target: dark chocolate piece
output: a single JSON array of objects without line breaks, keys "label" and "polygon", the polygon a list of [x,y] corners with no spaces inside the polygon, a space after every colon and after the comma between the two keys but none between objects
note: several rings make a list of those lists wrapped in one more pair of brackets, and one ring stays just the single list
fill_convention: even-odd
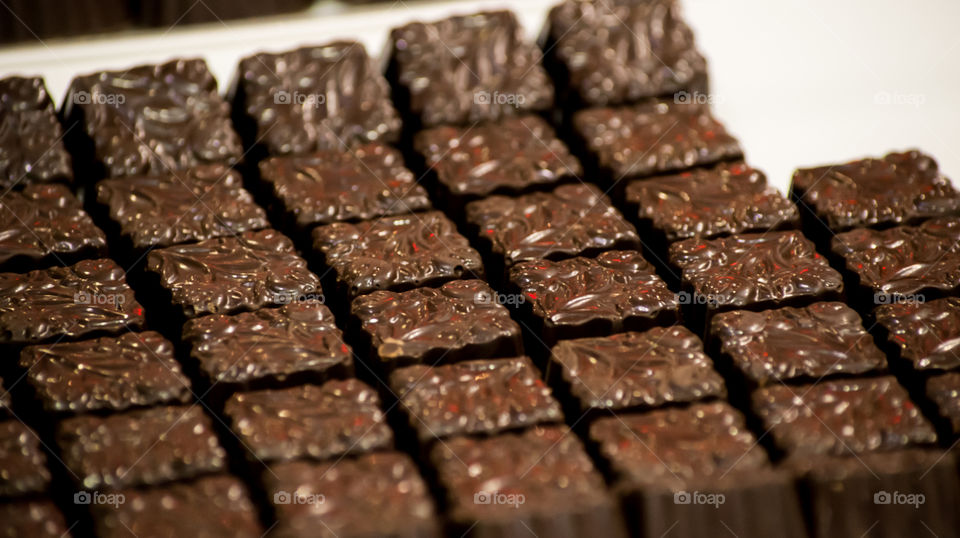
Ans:
[{"label": "dark chocolate piece", "polygon": [[709,106],[693,103],[676,103],[672,101],[653,101],[625,107],[588,109],[577,113],[573,117],[574,128],[609,181],[615,182],[625,178],[640,177],[708,165],[722,161],[743,158],[743,153],[739,144],[711,114]]},{"label": "dark chocolate piece", "polygon": [[101,181],[97,186],[98,202],[108,207],[110,217],[119,227],[122,234],[137,249],[196,241],[269,227],[265,212],[253,202],[253,197],[243,188],[241,175],[223,164],[199,166],[182,172],[155,177],[128,177]]},{"label": "dark chocolate piece", "polygon": [[[38,77],[9,77],[0,79],[0,188],[6,190],[19,185],[54,182],[72,182],[73,176],[70,157],[62,141],[63,130],[56,115],[56,109],[46,89],[43,79]],[[6,13],[4,19],[14,19]],[[0,29],[0,35],[6,34]]]},{"label": "dark chocolate piece", "polygon": [[894,304],[882,305],[874,310],[874,315],[878,323],[886,329],[889,342],[899,348],[899,356],[909,361],[916,370],[926,370],[931,369],[948,370],[960,367],[960,298],[945,298],[926,302],[917,301]]},{"label": "dark chocolate piece", "polygon": [[536,424],[562,421],[563,415],[559,404],[551,394],[551,390],[542,380],[539,372],[527,356],[502,359],[476,360],[441,366],[414,365],[395,371],[390,377],[390,386],[408,415],[410,424],[421,442],[462,434],[491,434],[511,429],[518,429]]},{"label": "dark chocolate piece", "polygon": [[135,4],[138,8],[135,13],[138,20],[141,24],[169,29],[175,26],[203,23],[218,23],[226,28],[225,20],[261,17],[307,9],[312,4],[312,0],[203,0],[199,3],[191,0],[139,0]]},{"label": "dark chocolate piece", "polygon": [[760,389],[753,394],[753,408],[763,421],[779,448],[791,455],[841,455],[904,448],[936,442],[937,437],[931,425],[911,400],[906,390],[891,376],[875,378],[821,381],[817,384],[794,387],[779,385]]},{"label": "dark chocolate piece", "polygon": [[321,151],[302,156],[272,158],[260,163],[260,174],[263,181],[271,185],[275,197],[279,200],[291,221],[302,228],[342,221],[363,220],[427,209],[432,206],[426,190],[418,183],[412,172],[405,167],[402,156],[397,150],[381,144],[367,144],[349,151],[339,150]]},{"label": "dark chocolate piece", "polygon": [[766,182],[766,175],[742,163],[722,163],[712,168],[700,168],[674,175],[633,181],[626,187],[626,201],[635,207],[643,226],[661,235],[663,243],[696,237],[710,238],[720,235],[796,227],[799,223],[799,212],[796,206]]},{"label": "dark chocolate piece", "polygon": [[234,236],[210,239],[197,243],[152,250],[148,255],[147,270],[159,275],[161,286],[170,293],[173,302],[188,319],[210,313],[224,314],[243,310],[252,310],[266,306],[296,302],[318,293],[320,288],[319,278],[307,270],[306,262],[295,253],[293,243],[279,232],[268,230],[246,232]]},{"label": "dark chocolate piece", "polygon": [[623,536],[624,532],[616,504],[607,491],[602,477],[594,467],[577,436],[565,427],[535,427],[522,433],[509,433],[489,438],[457,437],[435,445],[431,455],[441,485],[446,492],[449,508],[448,516],[457,525],[477,536],[521,536],[520,531],[537,536]]},{"label": "dark chocolate piece", "polygon": [[562,376],[582,411],[593,409],[621,410],[638,407],[652,407],[671,402],[689,402],[712,397],[723,397],[726,393],[723,379],[713,368],[713,363],[704,352],[702,341],[682,325],[667,328],[655,328],[645,332],[631,332],[609,336],[560,341],[552,350],[552,359],[561,369]]},{"label": "dark chocolate piece", "polygon": [[885,356],[877,347],[871,335],[864,329],[860,316],[850,307],[838,302],[820,302],[801,308],[789,307],[761,312],[737,311],[719,314],[712,319],[711,335],[718,339],[721,351],[755,386],[795,380],[817,381],[823,377],[838,374],[861,374],[886,371],[888,365]]},{"label": "dark chocolate piece", "polygon": [[954,436],[960,433],[960,373],[950,372],[929,378],[926,383],[926,395],[936,406],[938,414],[949,427]]},{"label": "dark chocolate piece", "polygon": [[267,390],[235,394],[226,403],[224,413],[231,419],[232,427],[244,446],[259,461],[287,460],[308,457],[326,459],[345,454],[363,453],[392,446],[393,435],[379,407],[380,400],[375,390],[356,380],[332,381],[321,386],[307,385],[280,390]]},{"label": "dark chocolate piece", "polygon": [[236,107],[241,108],[251,125],[247,137],[258,144],[262,144],[269,155],[301,155],[319,150],[343,150],[345,146],[354,146],[370,142],[392,143],[399,140],[401,125],[399,116],[391,103],[389,86],[361,43],[353,41],[338,41],[318,46],[301,48],[280,53],[259,53],[240,60]]},{"label": "dark chocolate piece", "polygon": [[106,254],[107,244],[105,235],[95,224],[66,186],[49,184],[34,184],[26,186],[22,192],[7,191],[0,198],[0,268],[10,268],[14,270],[23,267],[34,269],[49,265],[64,265],[88,257],[98,257]]},{"label": "dark chocolate piece", "polygon": [[553,105],[554,88],[546,72],[540,64],[542,54],[536,46],[526,42],[524,30],[511,11],[491,11],[453,17],[429,23],[415,22],[392,30],[390,38],[391,65],[388,73],[400,95],[398,106],[428,127],[446,124],[461,124],[496,119],[525,112],[546,110]]},{"label": "dark chocolate piece", "polygon": [[[130,26],[132,21],[131,4],[128,0],[75,0],[65,4],[60,0],[4,0],[4,15],[0,20],[0,43],[21,42],[31,42],[35,45],[44,46],[43,40],[54,38],[87,34],[98,34],[118,30]],[[63,62],[68,61],[60,55]]]},{"label": "dark chocolate piece", "polygon": [[94,489],[102,487],[117,488],[159,484],[193,478],[199,475],[223,471],[226,466],[226,454],[219,444],[210,419],[198,405],[188,406],[171,406],[131,411],[106,417],[84,415],[65,420],[58,426],[57,439],[65,464],[83,488]]},{"label": "dark chocolate piece", "polygon": [[481,256],[457,230],[456,225],[440,211],[381,218],[354,224],[337,223],[317,228],[313,231],[314,247],[322,253],[326,264],[335,271],[338,284],[350,298],[376,290],[387,289],[399,290],[422,286],[433,285],[460,278],[481,278],[484,273]]},{"label": "dark chocolate piece", "polygon": [[835,232],[857,227],[914,222],[927,218],[960,214],[960,195],[954,189],[949,180],[940,173],[936,161],[931,157],[916,150],[902,153],[891,153],[882,158],[868,158],[843,164],[796,170],[792,180],[791,191],[795,197],[812,209],[814,215]]},{"label": "dark chocolate piece", "polygon": [[43,492],[51,482],[51,476],[46,466],[46,457],[37,434],[17,419],[0,421],[0,497],[11,497]]},{"label": "dark chocolate piece", "polygon": [[466,205],[466,220],[479,229],[480,237],[489,242],[494,253],[504,257],[507,266],[526,260],[555,259],[580,255],[588,256],[599,251],[620,248],[639,248],[640,240],[635,230],[611,204],[609,198],[596,187],[588,184],[562,185],[550,193],[533,193],[514,198],[494,196]]},{"label": "dark chocolate piece", "polygon": [[137,536],[188,536],[261,538],[264,533],[259,522],[256,508],[250,499],[247,489],[241,481],[227,475],[214,475],[186,483],[178,483],[147,489],[125,489],[112,493],[122,495],[123,501],[115,506],[100,503],[91,505],[98,536],[106,538]]},{"label": "dark chocolate piece", "polygon": [[600,254],[596,259],[580,257],[555,262],[547,260],[527,261],[513,266],[509,272],[511,283],[522,293],[523,307],[531,315],[536,334],[548,344],[555,343],[558,339],[591,336],[601,336],[626,330],[645,330],[655,325],[675,323],[678,319],[678,298],[656,274],[652,266],[636,251],[611,251]]},{"label": "dark chocolate piece", "polygon": [[182,372],[174,354],[174,345],[156,332],[148,331],[141,333],[128,333],[118,337],[108,337],[72,343],[60,343],[26,347],[21,354],[20,366],[28,372],[28,379],[47,411],[56,412],[68,411],[77,413],[98,410],[118,411],[133,407],[188,401],[191,394],[189,381]]},{"label": "dark chocolate piece", "polygon": [[0,536],[7,538],[14,538],[27,536],[33,538],[69,538],[71,535],[63,515],[53,501],[45,499],[31,499],[21,501],[0,503]]},{"label": "dark chocolate piece", "polygon": [[707,71],[706,61],[695,46],[693,33],[682,16],[680,2],[672,0],[662,0],[639,2],[635,0],[604,0],[600,1],[568,0],[553,8],[549,13],[546,46],[551,62],[558,64],[554,78],[560,86],[574,94],[580,102],[589,106],[600,106],[671,94],[679,90],[705,86]]},{"label": "dark chocolate piece", "polygon": [[435,172],[438,181],[455,200],[474,199],[494,194],[517,194],[530,190],[577,179],[584,174],[579,161],[568,149],[545,120],[536,115],[525,115],[466,127],[443,126],[419,132],[414,141],[414,148],[424,157],[427,166]]},{"label": "dark chocolate piece", "polygon": [[375,357],[388,369],[414,364],[435,364],[440,361],[452,362],[469,358],[516,356],[522,354],[521,332],[518,324],[511,319],[508,309],[493,298],[496,293],[488,284],[478,280],[464,280],[446,283],[438,288],[419,288],[404,292],[378,291],[355,299],[352,304],[352,313],[359,321],[370,342]]},{"label": "dark chocolate piece", "polygon": [[179,59],[157,65],[144,65],[121,71],[108,71],[80,76],[73,80],[64,102],[63,115],[69,122],[80,121],[75,133],[83,138],[93,162],[81,163],[100,169],[91,171],[91,177],[161,176],[209,163],[233,164],[241,157],[242,147],[238,136],[234,133],[229,117],[229,106],[218,93],[216,80],[203,59]]},{"label": "dark chocolate piece", "polygon": [[142,327],[144,320],[143,308],[136,300],[133,292],[127,284],[124,271],[112,259],[84,260],[69,267],[54,267],[22,274],[0,273],[0,342],[19,344],[37,343],[54,339],[74,339],[105,333],[117,333]]},{"label": "dark chocolate piece", "polygon": [[224,385],[234,388],[257,386],[262,382],[274,385],[302,375],[314,381],[323,381],[330,377],[342,377],[352,374],[354,366],[351,347],[344,343],[342,334],[335,324],[333,315],[327,307],[314,299],[276,308],[264,308],[251,312],[232,315],[210,315],[191,320],[184,325],[183,340],[192,346],[191,358],[199,362],[199,369],[211,384]]},{"label": "dark chocolate piece", "polygon": [[274,465],[264,474],[267,490],[272,500],[277,523],[273,531],[279,536],[315,536],[349,538],[377,536],[391,536],[415,538],[438,538],[441,534],[433,502],[426,484],[420,476],[413,462],[407,455],[395,452],[379,452],[358,457],[321,463],[291,462]]},{"label": "dark chocolate piece", "polygon": [[902,226],[880,231],[864,228],[857,229],[834,236],[831,242],[833,252],[844,259],[848,271],[857,276],[862,292],[872,294],[875,303],[893,302],[904,298],[922,300],[926,297],[910,297],[928,292],[937,293],[953,292],[960,288],[960,218],[931,219],[918,226]]}]

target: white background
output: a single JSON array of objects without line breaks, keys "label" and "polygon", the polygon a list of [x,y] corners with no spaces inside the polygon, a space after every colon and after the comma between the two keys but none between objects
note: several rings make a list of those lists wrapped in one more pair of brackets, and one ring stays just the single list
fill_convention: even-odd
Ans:
[{"label": "white background", "polygon": [[[920,148],[936,157],[947,175],[960,181],[960,24],[960,0],[779,0],[685,0],[685,12],[709,61],[715,113],[742,142],[750,163],[766,171],[772,183],[785,191],[795,167],[838,162],[899,149]],[[414,19],[429,19],[486,8],[510,8],[517,12],[533,39],[540,31],[548,8],[558,0],[486,0],[427,2],[409,0],[349,7],[333,2],[315,6],[310,12],[253,21],[239,21],[147,31],[130,31],[105,37],[58,40],[0,49],[0,74],[42,74],[58,103],[74,74],[164,60],[179,56],[204,56],[225,89],[230,84],[238,59],[257,50],[279,51],[303,44],[317,44],[340,38],[360,39],[374,55],[381,53],[389,28]],[[206,9],[200,0],[193,9]]]}]

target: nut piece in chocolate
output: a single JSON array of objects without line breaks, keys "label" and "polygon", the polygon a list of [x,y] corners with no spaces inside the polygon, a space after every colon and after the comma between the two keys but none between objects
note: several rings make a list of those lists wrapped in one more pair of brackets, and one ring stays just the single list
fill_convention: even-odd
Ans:
[{"label": "nut piece in chocolate", "polygon": [[47,468],[47,460],[38,435],[17,419],[0,420],[0,498],[14,497],[43,492],[51,482],[51,475]]},{"label": "nut piece in chocolate", "polygon": [[[14,77],[0,79],[0,188],[7,190],[19,185],[55,182],[73,182],[73,174],[70,156],[61,140],[64,133],[56,114],[56,109],[46,89],[44,79],[37,77]],[[10,12],[11,19],[17,17]]]},{"label": "nut piece in chocolate", "polygon": [[907,360],[916,370],[950,370],[960,367],[960,298],[944,298],[926,302],[919,301],[882,305],[874,310],[874,315],[878,323],[886,329],[889,342],[899,349],[899,358]]}]

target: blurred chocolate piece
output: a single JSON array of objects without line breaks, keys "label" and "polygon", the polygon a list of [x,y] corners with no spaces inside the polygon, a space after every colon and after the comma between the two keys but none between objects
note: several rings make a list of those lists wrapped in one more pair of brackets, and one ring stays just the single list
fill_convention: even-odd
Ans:
[{"label": "blurred chocolate piece", "polygon": [[106,417],[84,415],[68,419],[59,424],[57,438],[64,463],[83,489],[131,487],[145,485],[154,485],[193,478],[203,474],[224,471],[226,466],[226,454],[219,444],[210,420],[199,405],[186,406],[171,406],[131,411]]},{"label": "blurred chocolate piece", "polygon": [[117,411],[135,407],[188,401],[191,394],[189,381],[182,372],[174,354],[174,345],[156,332],[148,331],[141,333],[128,333],[118,337],[108,337],[72,343],[59,343],[26,347],[21,354],[20,363],[46,411],[79,413],[100,410]]},{"label": "blurred chocolate piece", "polygon": [[71,535],[63,515],[52,500],[44,499],[30,499],[14,502],[8,502],[0,503],[0,536],[7,538],[14,538],[26,536],[33,538],[70,538]]},{"label": "blurred chocolate piece", "polygon": [[898,357],[908,361],[915,370],[950,370],[960,367],[960,298],[944,298],[927,302],[917,301],[894,304],[881,305],[873,311],[877,323],[886,329],[889,342],[899,350]]},{"label": "blurred chocolate piece", "polygon": [[535,45],[526,42],[524,29],[511,11],[491,11],[452,17],[432,23],[414,22],[392,30],[388,47],[390,58],[387,76],[394,87],[394,97],[398,107],[413,120],[427,127],[448,124],[466,124],[547,109],[553,105],[554,89],[550,79],[540,63],[542,54]]},{"label": "blurred chocolate piece", "polygon": [[268,16],[276,14],[305,10],[312,4],[312,0],[204,0],[197,2],[189,0],[138,0],[134,5],[136,6],[135,15],[140,24],[161,27],[169,27],[168,31],[176,26],[203,23],[218,23],[226,27],[225,20]]},{"label": "blurred chocolate piece", "polygon": [[936,422],[946,426],[945,430],[953,437],[960,435],[960,373],[954,372],[949,372],[944,374],[931,377],[926,381],[926,396],[935,405],[938,416]]},{"label": "blurred chocolate piece", "polygon": [[326,536],[344,538],[356,538],[378,536],[392,536],[408,538],[437,538],[441,535],[439,523],[429,491],[411,459],[407,455],[395,452],[380,452],[346,459],[317,463],[299,461],[273,465],[263,476],[277,522],[272,532],[279,536]]},{"label": "blurred chocolate piece", "polygon": [[48,45],[42,42],[47,39],[79,35],[105,33],[131,27],[132,17],[129,0],[75,0],[65,3],[61,0],[5,0],[3,14],[0,18],[0,43],[31,42],[39,42],[43,47]]},{"label": "blurred chocolate piece", "polygon": [[[38,77],[14,77],[0,79],[0,188],[5,190],[20,186],[52,182],[73,182],[71,159],[62,142],[63,130],[56,115],[56,109],[46,89],[43,79]],[[17,26],[25,23],[6,13],[3,18]],[[6,22],[0,21],[0,42],[11,35],[3,31]],[[4,199],[4,205],[10,205],[8,201]],[[11,4],[4,4],[10,10]],[[12,7],[17,8],[16,0]]]},{"label": "blurred chocolate piece", "polygon": [[38,343],[51,340],[75,339],[103,334],[114,334],[141,328],[144,323],[143,307],[136,301],[133,291],[127,284],[124,271],[112,259],[84,260],[68,267],[54,267],[22,274],[0,272],[0,343],[15,344]]},{"label": "blurred chocolate piece", "polygon": [[379,407],[380,400],[375,390],[356,380],[332,381],[321,386],[307,385],[279,390],[267,390],[235,394],[226,403],[224,413],[230,419],[233,430],[256,461],[290,460],[306,457],[325,459],[346,454],[363,453],[392,446],[393,435]]},{"label": "blurred chocolate piece", "polygon": [[20,496],[42,492],[47,489],[51,481],[51,475],[46,466],[47,460],[38,435],[17,419],[0,420],[0,498]]},{"label": "blurred chocolate piece", "polygon": [[461,280],[446,283],[438,288],[419,288],[404,292],[378,291],[355,299],[352,304],[352,314],[362,326],[362,330],[371,348],[371,358],[377,360],[386,370],[414,364],[435,364],[440,361],[451,362],[472,358],[515,356],[522,354],[521,330],[518,324],[512,320],[507,308],[492,298],[497,293],[487,284],[478,280]]}]

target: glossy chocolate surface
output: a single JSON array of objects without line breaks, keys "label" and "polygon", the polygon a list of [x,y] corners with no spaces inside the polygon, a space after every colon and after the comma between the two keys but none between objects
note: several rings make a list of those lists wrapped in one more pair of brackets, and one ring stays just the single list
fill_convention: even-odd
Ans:
[{"label": "glossy chocolate surface", "polygon": [[41,492],[47,488],[51,480],[51,476],[46,466],[47,459],[39,438],[34,432],[17,419],[0,420],[0,497],[12,497]]},{"label": "glossy chocolate surface", "polygon": [[306,268],[306,262],[295,253],[293,243],[277,231],[269,229],[149,251],[147,259],[147,270],[159,276],[161,285],[170,293],[174,304],[181,308],[186,317],[195,317],[210,313],[222,314],[299,301],[305,297],[319,293],[320,280]]},{"label": "glossy chocolate surface", "polygon": [[560,341],[552,350],[552,361],[561,367],[564,380],[570,387],[570,391],[579,401],[582,409],[623,409],[641,406],[656,406],[671,402],[688,402],[710,397],[723,397],[726,393],[723,379],[713,368],[713,363],[704,352],[702,343],[698,337],[681,325],[667,328],[655,328],[645,332],[631,332],[604,337]]},{"label": "glossy chocolate surface", "polygon": [[102,409],[116,411],[136,406],[145,406],[166,403],[186,402],[191,395],[190,384],[174,356],[174,345],[156,332],[148,331],[141,333],[127,333],[117,337],[108,337],[72,343],[59,343],[26,347],[21,354],[20,367],[28,371],[28,379],[47,411],[85,412]]},{"label": "glossy chocolate surface", "polygon": [[479,228],[480,235],[492,243],[492,250],[505,258],[508,265],[527,260],[569,257],[595,250],[639,247],[640,240],[635,230],[597,187],[586,184],[562,185],[550,193],[534,193],[516,197],[495,196],[469,203],[466,208],[467,221]]},{"label": "glossy chocolate surface", "polygon": [[794,226],[800,221],[797,207],[767,183],[764,173],[741,163],[722,163],[712,168],[700,168],[674,175],[634,181],[626,187],[626,198],[629,203],[639,207],[639,218],[650,223],[652,228],[662,233],[669,242],[698,236],[708,238],[723,234],[731,234],[771,229],[783,226]]},{"label": "glossy chocolate surface", "polygon": [[722,353],[728,356],[739,370],[753,382],[760,385],[798,379],[815,380],[834,374],[861,374],[874,371],[885,371],[887,367],[885,355],[877,348],[871,335],[865,330],[860,317],[853,309],[839,302],[820,302],[801,308],[788,307],[760,312],[738,311],[719,314],[712,319],[712,335],[719,339]]},{"label": "glossy chocolate surface", "polygon": [[889,341],[900,348],[900,356],[908,360],[917,369],[938,369],[947,370],[960,367],[960,298],[945,298],[926,302],[912,302],[883,305],[874,310],[874,314],[879,324],[887,329]]},{"label": "glossy chocolate surface", "polygon": [[271,185],[274,194],[298,226],[305,227],[342,221],[365,220],[431,208],[430,199],[411,171],[405,167],[400,151],[381,144],[366,144],[349,151],[341,150],[320,151],[301,156],[272,158],[260,163],[260,174],[263,181]]},{"label": "glossy chocolate surface", "polygon": [[794,387],[778,385],[758,390],[753,395],[753,408],[763,421],[778,446],[790,455],[836,455],[897,449],[933,443],[937,438],[932,426],[910,399],[906,390],[891,376],[848,380],[821,381],[817,384]]},{"label": "glossy chocolate surface", "polygon": [[73,339],[98,333],[117,333],[127,330],[140,328],[144,323],[143,308],[136,300],[126,280],[124,271],[112,259],[84,260],[70,267],[55,267],[23,274],[0,273],[0,343],[36,343],[53,338]]},{"label": "glossy chocolate surface", "polygon": [[481,256],[457,230],[456,225],[440,211],[389,217],[354,224],[337,223],[317,228],[313,232],[314,247],[323,253],[325,263],[336,271],[338,282],[346,288],[351,297],[376,290],[407,288],[435,284],[459,278],[482,277],[484,273]]},{"label": "glossy chocolate surface", "polygon": [[579,112],[573,117],[574,127],[596,159],[600,167],[610,173],[614,179],[645,176],[712,164],[721,161],[742,158],[743,153],[739,144],[711,114],[708,105],[675,103],[671,100],[647,102],[625,107],[591,109]]},{"label": "glossy chocolate surface", "polygon": [[63,516],[53,501],[46,499],[31,499],[18,502],[12,502],[0,503],[0,536],[12,538],[22,536],[28,536],[34,538],[69,538],[70,533]]},{"label": "glossy chocolate surface", "polygon": [[56,114],[56,109],[46,89],[43,79],[38,77],[9,77],[0,80],[0,188],[7,189],[15,186],[57,181],[71,182],[73,178],[70,157],[61,140],[63,131]]},{"label": "glossy chocolate surface", "polygon": [[960,373],[951,372],[932,377],[926,382],[926,395],[937,406],[937,410],[940,416],[947,420],[954,434],[960,433]]},{"label": "glossy chocolate surface", "polygon": [[97,184],[98,202],[109,207],[109,217],[119,225],[122,234],[131,240],[132,245],[139,249],[155,246],[165,246],[231,235],[241,232],[269,227],[265,211],[255,204],[252,195],[243,188],[242,175],[226,166],[217,164],[201,166],[173,174],[150,177],[139,176],[104,180]]},{"label": "glossy chocolate surface", "polygon": [[299,155],[317,150],[336,149],[374,141],[393,142],[398,139],[401,127],[400,119],[390,100],[390,88],[361,43],[350,41],[338,41],[314,47],[306,47],[276,54],[260,53],[241,60],[239,67],[243,110],[256,123],[256,138],[260,144],[265,144],[270,155]]},{"label": "glossy chocolate surface", "polygon": [[891,153],[882,158],[868,158],[847,163],[797,170],[792,178],[792,188],[829,228],[836,231],[856,227],[908,222],[925,218],[960,214],[960,195],[956,192],[948,179],[939,172],[937,162],[931,157],[915,150],[901,153]]}]

